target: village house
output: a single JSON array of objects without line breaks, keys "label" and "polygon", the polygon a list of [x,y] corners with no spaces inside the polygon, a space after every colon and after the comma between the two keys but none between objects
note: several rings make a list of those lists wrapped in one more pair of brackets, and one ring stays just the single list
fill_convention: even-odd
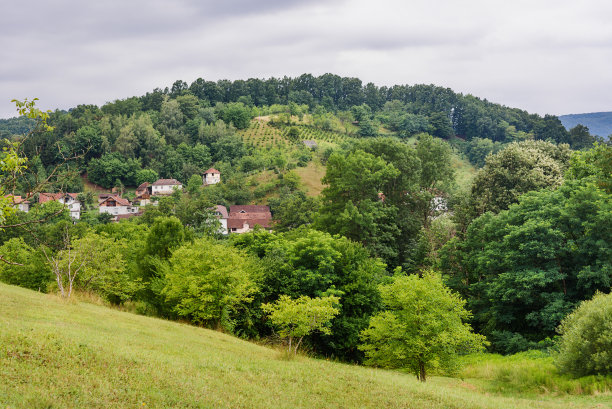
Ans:
[{"label": "village house", "polygon": [[26,213],[29,212],[29,208],[30,202],[27,200],[18,195],[12,196],[14,195],[7,195],[4,197],[12,199],[14,208]]},{"label": "village house", "polygon": [[149,182],[145,182],[138,186],[135,192],[135,197],[134,202],[141,206],[147,205],[151,203],[152,187]]},{"label": "village house", "polygon": [[259,205],[235,205],[230,207],[227,226],[230,233],[244,233],[253,230],[257,225],[269,230],[272,226],[272,217],[269,206]]},{"label": "village house", "polygon": [[78,193],[40,193],[38,201],[42,204],[51,201],[57,201],[67,207],[70,213],[71,218],[75,220],[80,219],[81,208],[82,204],[77,199]]},{"label": "village house", "polygon": [[213,168],[209,168],[203,175],[203,185],[209,185],[216,184],[220,182],[220,172]]},{"label": "village house", "polygon": [[219,221],[221,225],[221,227],[219,232],[224,235],[228,235],[228,213],[226,207],[221,205],[217,205],[212,209],[215,215]]},{"label": "village house", "polygon": [[182,184],[175,179],[159,179],[152,184],[152,188],[151,193],[152,196],[159,196],[170,195],[176,190],[182,190]]},{"label": "village house", "polygon": [[128,217],[139,213],[139,209],[137,206],[133,206],[127,199],[114,195],[109,195],[102,199],[99,203],[99,213],[107,213],[113,215],[117,220],[117,216],[124,216],[128,215]]}]

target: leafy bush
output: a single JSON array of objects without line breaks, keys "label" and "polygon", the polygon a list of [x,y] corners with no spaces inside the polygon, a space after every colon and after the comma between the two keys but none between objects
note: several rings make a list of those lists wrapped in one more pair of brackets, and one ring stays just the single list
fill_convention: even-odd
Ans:
[{"label": "leafy bush", "polygon": [[612,294],[597,293],[591,300],[582,302],[577,309],[563,320],[559,328],[559,332],[562,336],[560,343],[560,352],[555,362],[561,371],[577,376],[612,374]]}]

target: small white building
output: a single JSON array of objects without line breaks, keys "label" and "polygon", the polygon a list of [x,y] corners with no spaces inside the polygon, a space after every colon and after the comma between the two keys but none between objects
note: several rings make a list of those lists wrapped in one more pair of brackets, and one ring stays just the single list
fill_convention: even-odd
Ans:
[{"label": "small white building", "polygon": [[182,184],[175,179],[159,179],[152,184],[152,188],[151,193],[152,196],[159,196],[170,195],[176,190],[182,190]]},{"label": "small white building", "polygon": [[114,216],[135,214],[139,212],[139,208],[136,206],[132,206],[130,202],[126,199],[122,198],[118,196],[111,195],[100,201],[99,206],[99,213],[106,213],[110,214]]},{"label": "small white building", "polygon": [[213,168],[209,168],[203,175],[203,185],[207,185],[216,184],[220,182],[220,172]]},{"label": "small white building", "polygon": [[219,232],[224,235],[228,235],[228,212],[225,206],[219,205],[212,209],[215,215],[219,221],[221,225],[220,231]]},{"label": "small white building", "polygon": [[39,198],[39,203],[45,203],[49,201],[57,201],[62,204],[66,206],[70,213],[71,218],[75,220],[80,219],[81,207],[81,203],[77,199],[78,193],[40,193]]}]

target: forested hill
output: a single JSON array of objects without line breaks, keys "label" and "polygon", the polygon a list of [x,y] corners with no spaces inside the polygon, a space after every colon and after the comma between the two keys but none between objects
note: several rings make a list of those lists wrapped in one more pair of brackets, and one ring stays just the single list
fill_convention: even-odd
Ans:
[{"label": "forested hill", "polygon": [[[501,142],[507,142],[532,136],[538,139],[572,143],[571,136],[556,116],[531,114],[524,110],[502,106],[474,96],[457,93],[450,89],[431,85],[399,85],[378,87],[372,83],[363,84],[360,79],[328,74],[315,77],[309,73],[295,78],[285,77],[281,78],[209,81],[199,78],[190,84],[178,79],[170,88],[156,89],[143,96],[117,100],[102,106],[99,114],[131,116],[140,111],[160,112],[165,98],[175,99],[181,97],[181,111],[189,119],[193,119],[198,107],[214,106],[219,103],[239,102],[250,107],[259,107],[290,104],[305,105],[314,110],[317,106],[328,112],[349,111],[354,107],[363,107],[366,113],[385,113],[380,120],[390,129],[404,136],[426,130],[435,136],[446,138],[454,134],[466,139],[483,138]],[[0,123],[0,136],[12,130],[9,122]],[[85,109],[81,106],[71,110],[74,117],[83,114]],[[357,121],[364,120],[360,110],[353,119]],[[191,101],[187,96],[197,98]],[[190,122],[192,128],[196,125]]]},{"label": "forested hill", "polygon": [[562,123],[568,130],[580,124],[588,127],[591,134],[606,138],[612,136],[612,112],[597,112],[595,113],[588,113],[564,115],[559,117]]}]

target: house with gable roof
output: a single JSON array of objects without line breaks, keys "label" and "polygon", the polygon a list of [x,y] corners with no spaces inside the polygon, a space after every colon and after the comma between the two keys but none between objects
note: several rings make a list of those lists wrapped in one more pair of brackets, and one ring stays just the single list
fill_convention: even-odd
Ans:
[{"label": "house with gable roof", "polygon": [[220,172],[213,168],[209,168],[203,175],[203,185],[209,185],[216,184],[220,182]]},{"label": "house with gable roof", "polygon": [[116,195],[109,195],[102,199],[99,203],[99,213],[107,213],[116,216],[135,215],[139,213],[139,208],[136,206],[132,206],[129,200],[120,197]]},{"label": "house with gable roof", "polygon": [[51,201],[57,201],[67,207],[70,213],[71,218],[75,220],[80,219],[81,207],[82,204],[77,199],[78,193],[40,193],[38,201],[42,204]]},{"label": "house with gable roof", "polygon": [[182,190],[182,186],[181,182],[180,182],[175,179],[158,179],[157,181],[153,182],[151,191],[151,195],[155,196],[159,196],[170,195],[176,190]]},{"label": "house with gable roof", "polygon": [[253,230],[256,226],[260,226],[265,229],[271,229],[272,225],[272,217],[269,206],[259,205],[235,205],[230,207],[229,215],[227,225],[228,229],[230,233],[244,233]]}]

